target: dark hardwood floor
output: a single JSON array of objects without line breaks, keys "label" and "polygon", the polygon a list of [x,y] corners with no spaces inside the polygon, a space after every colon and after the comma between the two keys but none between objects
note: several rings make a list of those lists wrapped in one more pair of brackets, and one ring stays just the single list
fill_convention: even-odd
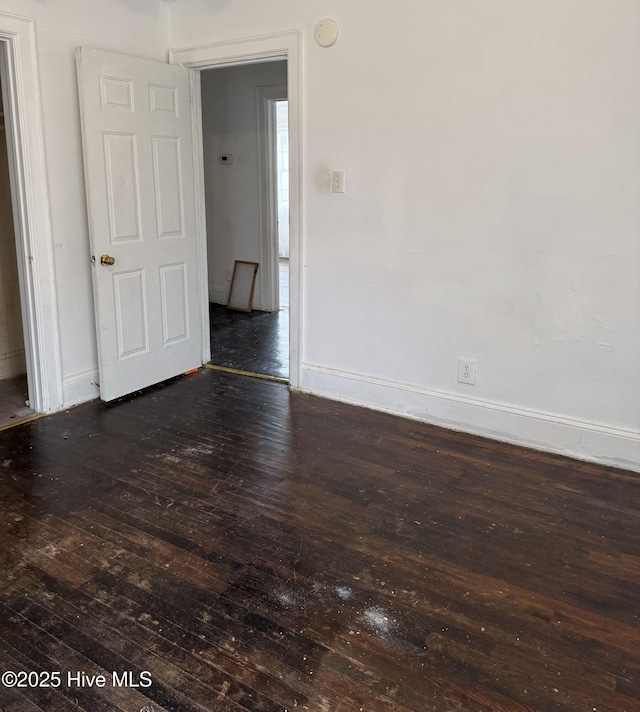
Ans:
[{"label": "dark hardwood floor", "polygon": [[230,310],[224,305],[209,303],[209,316],[211,340],[211,365],[288,380],[289,376],[289,264],[288,259],[281,259],[279,265],[279,311],[273,312],[253,311],[248,313],[239,311]]},{"label": "dark hardwood floor", "polygon": [[224,305],[209,303],[209,316],[211,332],[211,364],[224,367],[289,380],[289,324],[288,311],[269,312],[253,311],[249,313],[230,310]]},{"label": "dark hardwood floor", "polygon": [[[0,433],[1,559],[0,618],[0,709],[6,712],[106,711],[323,712],[488,712],[636,712],[640,710],[640,476],[502,444],[300,394],[290,394],[285,385],[203,370],[115,405],[89,404]],[[61,672],[60,686],[12,687],[7,671],[38,673],[22,682],[41,685],[48,673]]]}]

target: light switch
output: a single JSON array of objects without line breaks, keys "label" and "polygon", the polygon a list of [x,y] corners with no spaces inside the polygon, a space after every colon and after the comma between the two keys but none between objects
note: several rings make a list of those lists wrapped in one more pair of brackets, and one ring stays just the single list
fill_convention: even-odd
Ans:
[{"label": "light switch", "polygon": [[333,170],[332,173],[332,193],[345,193],[345,170]]}]

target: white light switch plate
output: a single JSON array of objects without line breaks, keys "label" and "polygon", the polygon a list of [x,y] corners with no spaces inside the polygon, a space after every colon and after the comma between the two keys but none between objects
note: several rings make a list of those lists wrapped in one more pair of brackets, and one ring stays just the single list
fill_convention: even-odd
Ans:
[{"label": "white light switch plate", "polygon": [[333,170],[332,173],[332,193],[345,193],[345,170]]}]

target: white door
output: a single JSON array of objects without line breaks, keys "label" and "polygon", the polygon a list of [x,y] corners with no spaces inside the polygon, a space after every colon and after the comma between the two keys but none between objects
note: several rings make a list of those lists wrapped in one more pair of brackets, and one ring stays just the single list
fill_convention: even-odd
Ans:
[{"label": "white door", "polygon": [[79,47],[77,54],[87,197],[89,217],[101,397],[105,402],[201,366],[201,333],[199,301],[192,128],[188,69],[181,67]]}]

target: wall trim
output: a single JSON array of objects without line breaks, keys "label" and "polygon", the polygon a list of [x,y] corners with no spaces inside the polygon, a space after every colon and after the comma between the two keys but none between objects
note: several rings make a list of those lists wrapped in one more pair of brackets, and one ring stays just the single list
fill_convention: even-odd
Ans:
[{"label": "wall trim", "polygon": [[101,393],[97,384],[99,381],[99,374],[97,369],[91,369],[72,374],[64,377],[63,382],[63,390],[65,407],[69,407],[98,398]]},{"label": "wall trim", "polygon": [[277,148],[275,140],[274,102],[287,99],[287,86],[272,85],[256,87],[257,124],[258,132],[258,167],[260,230],[260,249],[262,270],[261,277],[261,303],[266,311],[277,311],[279,307],[279,281],[277,187]]},{"label": "wall trim", "polygon": [[[228,285],[225,287],[208,287],[209,302],[212,303],[226,305],[228,301],[230,287]],[[252,305],[252,309],[258,311],[263,311],[261,299],[261,294],[255,292]]]},{"label": "wall trim", "polygon": [[58,410],[63,407],[63,378],[52,237],[39,80],[35,25],[31,18],[0,12],[0,39],[5,45],[7,54],[0,57],[4,77],[5,119],[7,131],[17,252],[27,374],[31,407],[38,412],[46,413]]},{"label": "wall trim", "polygon": [[302,34],[301,29],[292,29],[279,32],[233,39],[209,42],[197,45],[174,48],[169,51],[170,63],[180,63],[190,66],[210,67],[214,64],[228,64],[231,57],[234,64],[251,63],[271,58],[278,60],[282,58],[282,53],[290,47],[293,37],[296,45]]},{"label": "wall trim", "polygon": [[568,456],[582,460],[629,469],[640,473],[640,430],[615,426],[488,400],[475,398],[401,382],[305,363],[302,368],[301,390],[328,398],[385,412],[463,432],[467,432],[501,441]]},{"label": "wall trim", "polygon": [[229,287],[226,288],[210,286],[208,290],[209,296],[209,302],[217,304],[227,304],[229,293]]}]

